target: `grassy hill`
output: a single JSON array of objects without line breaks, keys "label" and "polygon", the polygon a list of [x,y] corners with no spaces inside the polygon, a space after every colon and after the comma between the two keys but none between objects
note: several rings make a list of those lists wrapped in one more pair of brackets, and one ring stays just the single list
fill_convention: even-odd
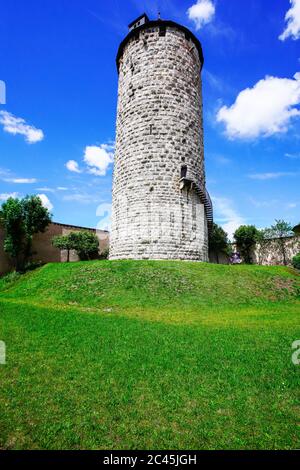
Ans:
[{"label": "grassy hill", "polygon": [[0,448],[86,448],[90,449],[113,448],[178,448],[195,449],[294,448],[299,447],[299,405],[300,367],[291,364],[292,342],[300,337],[300,277],[284,267],[222,266],[187,262],[123,261],[98,261],[85,263],[51,264],[20,277],[0,279],[0,339],[7,343],[7,364],[0,367]]}]

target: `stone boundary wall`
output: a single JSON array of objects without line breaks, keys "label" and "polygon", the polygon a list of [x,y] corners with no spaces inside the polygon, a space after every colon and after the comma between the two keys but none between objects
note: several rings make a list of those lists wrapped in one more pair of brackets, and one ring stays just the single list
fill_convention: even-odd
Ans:
[{"label": "stone boundary wall", "polygon": [[[257,244],[252,252],[252,258],[254,264],[263,265],[284,265],[283,257],[278,245],[278,239],[266,241],[263,245]],[[294,236],[285,238],[284,241],[286,248],[286,254],[288,266],[292,264],[292,258],[300,252],[300,235]],[[219,264],[229,264],[229,257],[219,252]],[[218,258],[216,252],[210,250],[209,255],[209,259],[211,263],[217,263]],[[233,252],[236,248],[233,243]]]},{"label": "stone boundary wall", "polygon": [[[283,265],[284,263],[283,257],[278,245],[278,239],[270,240],[262,245],[258,244],[253,251],[253,261],[255,264],[266,265]],[[300,252],[300,236],[293,236],[284,239],[286,250],[287,263],[290,265],[292,264],[292,258]]]},{"label": "stone boundary wall", "polygon": [[[70,225],[67,225],[53,222],[48,227],[45,232],[36,234],[33,239],[32,251],[33,251],[32,261],[44,263],[55,262],[64,262],[67,258],[67,252],[64,250],[60,250],[52,246],[52,237],[59,235],[68,235],[70,232],[83,230],[95,232],[99,239],[99,254],[106,250],[109,246],[109,232],[88,228]],[[13,269],[13,267],[9,256],[4,252],[3,245],[5,233],[3,228],[0,225],[0,275],[8,272]],[[70,261],[78,261],[78,257],[75,251],[70,251]]]}]

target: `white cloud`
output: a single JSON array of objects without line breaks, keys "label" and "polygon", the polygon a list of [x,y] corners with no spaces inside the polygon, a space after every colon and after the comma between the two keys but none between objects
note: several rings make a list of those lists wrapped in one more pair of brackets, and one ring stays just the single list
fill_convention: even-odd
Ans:
[{"label": "white cloud", "polygon": [[17,117],[10,113],[6,111],[0,111],[0,122],[3,126],[4,131],[9,133],[15,135],[19,134],[24,136],[26,141],[31,144],[38,142],[44,139],[44,134],[42,130],[30,125],[26,123],[26,121],[22,118]]},{"label": "white cloud", "polygon": [[6,104],[6,85],[4,81],[0,80],[0,104]]},{"label": "white cloud", "polygon": [[63,200],[69,202],[73,202],[73,201],[84,204],[96,203],[99,202],[99,195],[98,193],[94,194],[82,193],[71,193],[73,194],[68,194],[63,196]]},{"label": "white cloud", "polygon": [[51,187],[40,187],[42,188],[37,188],[38,191],[47,192],[56,193],[54,192],[61,191],[66,191],[69,189],[65,187],[49,188]]},{"label": "white cloud", "polygon": [[85,147],[83,160],[86,166],[84,170],[80,169],[78,163],[74,160],[69,160],[66,164],[67,169],[72,172],[81,173],[84,171],[97,176],[105,176],[109,167],[113,163],[114,157],[114,151],[115,145],[112,141],[98,146],[96,145],[87,146]]},{"label": "white cloud", "polygon": [[285,157],[292,159],[300,159],[300,153],[296,154],[285,153]]},{"label": "white cloud", "polygon": [[294,172],[267,172],[265,173],[249,174],[248,177],[252,179],[261,180],[265,180],[276,179],[287,176],[295,176],[298,174]]},{"label": "white cloud", "polygon": [[10,171],[2,168],[0,168],[0,177],[2,177],[6,176],[10,174]]},{"label": "white cloud", "polygon": [[275,199],[265,200],[258,200],[253,197],[250,197],[249,200],[255,207],[260,208],[269,208],[279,204],[279,201]]},{"label": "white cloud", "polygon": [[53,205],[50,201],[48,197],[44,194],[37,194],[37,196],[41,199],[42,203],[42,205],[50,211],[53,209]]},{"label": "white cloud", "polygon": [[222,166],[227,166],[231,164],[232,162],[233,161],[229,158],[223,155],[217,154],[213,155],[210,157],[215,161],[217,165]]},{"label": "white cloud", "polygon": [[89,173],[99,176],[105,176],[106,173],[110,165],[113,161],[114,155],[112,149],[113,146],[109,144],[103,144],[99,146],[88,146],[85,148],[84,161],[87,164]]},{"label": "white cloud", "polygon": [[243,217],[239,215],[232,205],[232,203],[230,199],[219,197],[212,197],[212,201],[214,205],[214,209],[216,222],[220,223],[225,231],[228,233],[230,239],[233,239],[233,235],[236,229],[242,225],[246,223]]},{"label": "white cloud", "polygon": [[219,77],[212,73],[208,70],[204,69],[202,73],[203,78],[207,81],[211,88],[215,89],[218,92],[223,92],[225,87],[223,80],[222,81]]},{"label": "white cloud", "polygon": [[37,182],[37,179],[35,178],[6,178],[3,180],[10,183],[21,184],[32,184]]},{"label": "white cloud", "polygon": [[39,187],[41,188],[37,188],[37,191],[49,192],[54,193],[56,190],[54,188],[44,187]]},{"label": "white cloud", "polygon": [[280,78],[268,76],[261,80],[252,88],[248,88],[240,92],[235,102],[231,107],[224,106],[217,112],[217,121],[225,124],[226,132],[227,136],[232,139],[237,138],[247,139],[256,138],[260,136],[269,136],[274,134],[286,132],[292,118],[300,117],[300,110],[296,108],[300,103],[300,73],[296,73],[293,79]]},{"label": "white cloud", "polygon": [[0,194],[0,201],[6,201],[8,198],[13,197],[11,198],[16,198],[18,197],[18,193],[16,192],[12,192],[14,193],[4,193]]},{"label": "white cloud", "polygon": [[285,16],[286,26],[285,30],[283,32],[279,37],[280,40],[283,41],[290,37],[294,40],[296,40],[300,38],[300,0],[290,0],[291,7],[287,12]]},{"label": "white cloud", "polygon": [[187,14],[189,19],[194,22],[196,30],[198,30],[207,23],[211,22],[215,14],[215,6],[212,0],[196,0],[198,1],[187,10]]},{"label": "white cloud", "polygon": [[70,160],[66,163],[66,167],[69,171],[77,173],[81,173],[81,169],[80,171],[78,163],[74,160]]}]

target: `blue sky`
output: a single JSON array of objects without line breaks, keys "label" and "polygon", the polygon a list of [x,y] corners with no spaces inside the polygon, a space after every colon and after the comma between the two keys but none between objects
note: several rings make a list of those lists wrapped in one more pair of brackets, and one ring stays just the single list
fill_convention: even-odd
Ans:
[{"label": "blue sky", "polygon": [[55,221],[78,225],[104,228],[108,222],[110,209],[117,94],[117,75],[115,58],[119,43],[127,33],[127,24],[144,11],[154,20],[159,9],[163,18],[176,21],[189,27],[202,42],[205,60],[203,75],[205,149],[207,186],[214,202],[215,220],[231,233],[240,223],[255,224],[259,227],[269,226],[277,217],[295,223],[300,221],[300,195],[299,191],[300,155],[300,0],[250,0],[246,2],[238,0],[112,0],[108,2],[96,0],[25,0],[2,0],[0,20],[0,78],[6,85],[6,104],[0,91],[0,170],[0,202],[12,195],[41,194],[43,200],[51,209]]}]

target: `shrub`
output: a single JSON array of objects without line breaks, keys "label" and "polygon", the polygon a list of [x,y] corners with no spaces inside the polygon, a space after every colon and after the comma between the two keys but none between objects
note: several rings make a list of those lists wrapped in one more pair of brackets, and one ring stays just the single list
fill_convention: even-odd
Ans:
[{"label": "shrub", "polygon": [[13,271],[1,277],[0,278],[0,291],[2,290],[6,290],[17,282],[21,276],[21,274],[15,271]]},{"label": "shrub", "polygon": [[251,225],[242,225],[235,231],[234,236],[237,246],[246,264],[252,264],[251,252],[257,241],[259,241],[261,237],[261,233],[255,226]]},{"label": "shrub", "polygon": [[108,259],[109,257],[109,248],[107,248],[101,252],[99,256],[99,259]]},{"label": "shrub", "polygon": [[32,271],[41,267],[45,264],[44,263],[40,261],[28,261],[25,265],[24,270],[25,272],[30,271]]},{"label": "shrub", "polygon": [[2,279],[5,283],[10,284],[15,282],[20,278],[21,274],[15,271],[13,271],[5,275]]},{"label": "shrub", "polygon": [[219,253],[229,254],[229,244],[228,235],[220,226],[215,223],[213,225],[212,231],[210,232],[209,239],[209,248],[210,250],[215,252],[216,254],[217,259],[217,263],[219,263]]},{"label": "shrub", "polygon": [[82,231],[78,232],[74,232],[70,234],[72,239],[74,242],[74,246],[77,253],[81,261],[82,260],[89,260],[98,257],[99,241],[95,233],[86,231]]},{"label": "shrub", "polygon": [[293,267],[299,270],[300,270],[300,253],[297,254],[297,255],[293,257],[292,261]]}]

